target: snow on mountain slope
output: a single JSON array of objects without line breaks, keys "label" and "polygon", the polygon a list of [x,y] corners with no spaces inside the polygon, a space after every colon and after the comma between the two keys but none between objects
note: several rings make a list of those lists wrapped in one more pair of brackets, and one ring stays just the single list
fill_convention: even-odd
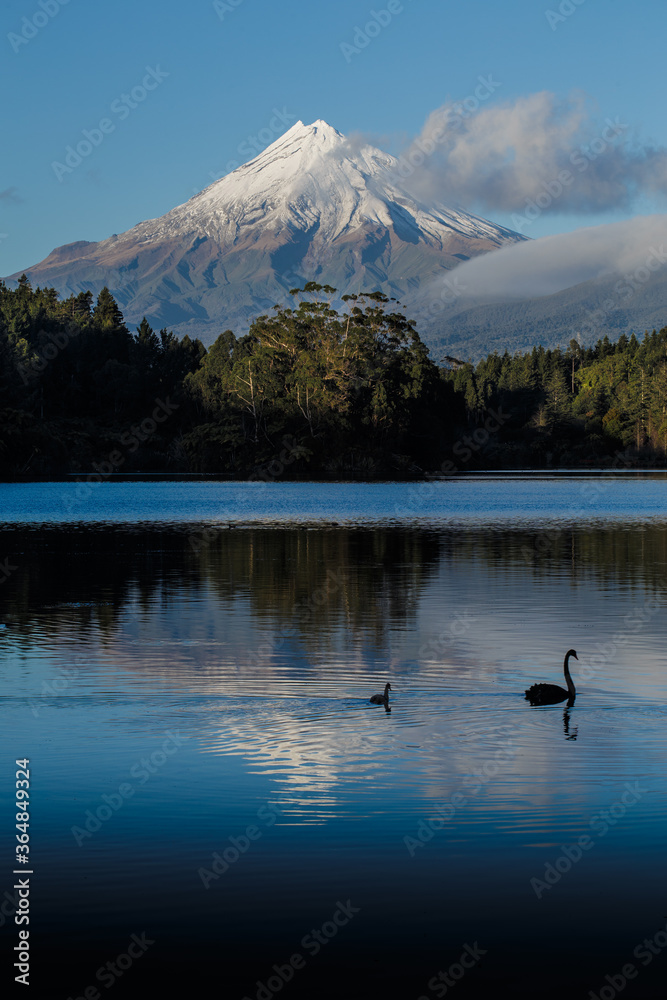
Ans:
[{"label": "snow on mountain slope", "polygon": [[397,159],[370,146],[363,147],[352,157],[345,137],[321,119],[306,127],[301,120],[258,156],[161,218],[142,223],[118,238],[119,242],[136,240],[151,241],[183,235],[204,236],[226,243],[235,241],[242,227],[261,225],[277,235],[286,227],[307,230],[318,225],[320,239],[332,240],[369,222],[388,228],[396,224],[396,208],[405,225],[434,245],[444,247],[453,233],[467,237],[497,240],[500,244],[517,235],[469,214],[450,210],[439,205],[434,211],[421,206],[400,188]]},{"label": "snow on mountain slope", "polygon": [[288,298],[287,291],[300,281],[314,279],[332,284],[342,293],[380,290],[398,297],[414,296],[440,273],[467,258],[525,238],[463,211],[421,204],[410,195],[401,181],[397,159],[371,146],[353,147],[341,133],[320,119],[309,126],[299,122],[255,158],[163,216],[96,243],[79,242],[56,249],[44,261],[26,271],[33,283],[53,284],[63,295],[91,288],[95,292],[108,283],[130,322],[139,322],[144,313],[154,325],[168,325],[179,332],[201,335],[208,343],[225,327],[244,330],[253,316]]}]

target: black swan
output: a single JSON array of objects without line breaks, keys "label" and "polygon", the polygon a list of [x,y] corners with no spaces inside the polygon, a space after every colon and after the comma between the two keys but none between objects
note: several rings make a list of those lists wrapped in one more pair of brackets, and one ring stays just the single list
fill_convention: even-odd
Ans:
[{"label": "black swan", "polygon": [[375,694],[370,698],[370,702],[374,704],[383,704],[386,706],[388,703],[388,693],[391,689],[391,684],[387,683],[384,690],[384,694]]},{"label": "black swan", "polygon": [[565,656],[564,663],[564,674],[567,685],[567,690],[557,685],[549,684],[533,684],[525,693],[525,697],[533,705],[556,704],[568,698],[568,704],[573,704],[576,696],[576,690],[569,671],[569,660],[571,656],[578,659],[575,649],[569,649]]}]

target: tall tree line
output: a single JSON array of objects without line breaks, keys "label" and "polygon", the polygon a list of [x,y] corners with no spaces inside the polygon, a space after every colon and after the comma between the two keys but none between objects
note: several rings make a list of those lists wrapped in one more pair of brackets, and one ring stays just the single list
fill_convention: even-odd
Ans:
[{"label": "tall tree line", "polygon": [[333,288],[312,282],[293,291],[294,305],[257,318],[244,337],[225,330],[208,350],[197,340],[153,330],[145,318],[132,333],[108,288],[94,300],[90,291],[61,299],[52,288],[32,288],[24,276],[13,290],[0,283],[0,475],[48,476],[104,470],[205,473],[244,476],[270,469],[269,475],[407,477],[457,468],[605,464],[621,447],[629,462],[664,463],[667,459],[667,329],[611,342],[605,335],[591,348],[573,341],[564,349],[489,356],[475,365],[448,358],[435,365],[412,323],[382,293],[346,297],[343,311],[332,309]]},{"label": "tall tree line", "polygon": [[452,361],[447,377],[457,393],[464,397],[469,416],[479,419],[486,409],[502,407],[509,417],[494,445],[505,461],[518,460],[531,465],[552,464],[592,462],[623,448],[631,461],[663,464],[667,456],[667,328],[645,334],[640,341],[635,334],[622,336],[613,344],[605,334],[594,346],[584,347],[572,339],[567,349],[545,350],[538,346],[530,352],[489,356],[475,365]]}]

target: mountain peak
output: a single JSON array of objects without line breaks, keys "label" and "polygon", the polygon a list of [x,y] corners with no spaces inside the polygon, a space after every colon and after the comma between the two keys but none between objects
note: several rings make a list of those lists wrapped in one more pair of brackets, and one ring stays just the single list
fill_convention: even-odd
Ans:
[{"label": "mountain peak", "polygon": [[332,126],[322,119],[318,119],[309,126],[305,126],[309,130],[313,130],[316,134],[320,133],[329,138],[334,137],[342,139],[344,136]]},{"label": "mountain peak", "polygon": [[278,142],[290,135],[296,136],[300,135],[304,137],[336,138],[341,139],[345,138],[339,131],[322,119],[318,119],[307,126],[302,120],[297,121],[288,131],[281,136]]},{"label": "mountain peak", "polygon": [[345,136],[332,126],[322,119],[318,119],[309,125],[305,127],[308,138],[313,142],[317,142],[325,146],[328,144],[336,145],[347,141]]},{"label": "mountain peak", "polygon": [[[264,165],[270,161],[297,154],[315,156],[325,155],[342,145],[346,140],[344,136],[321,118],[307,126],[301,120],[297,122],[257,156],[232,172],[245,171],[252,168],[254,164],[260,163]],[[303,164],[293,161],[291,165],[297,171],[302,168]]]}]

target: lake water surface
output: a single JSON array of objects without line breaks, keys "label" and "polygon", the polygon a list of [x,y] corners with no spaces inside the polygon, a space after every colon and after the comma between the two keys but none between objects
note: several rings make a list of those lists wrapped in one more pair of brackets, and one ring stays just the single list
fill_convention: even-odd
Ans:
[{"label": "lake water surface", "polygon": [[[260,1000],[329,997],[540,997],[663,998],[667,965],[667,482],[663,475],[496,476],[420,484],[147,482],[1,484],[0,601],[3,884],[0,922],[6,955],[17,942],[13,888],[15,759],[30,757],[32,997],[83,997],[87,988],[121,998],[174,988],[186,995]],[[562,661],[569,647],[579,652],[571,667],[578,693],[574,706],[530,707],[522,693],[534,682],[562,683]],[[367,700],[389,680],[391,712]]]}]

